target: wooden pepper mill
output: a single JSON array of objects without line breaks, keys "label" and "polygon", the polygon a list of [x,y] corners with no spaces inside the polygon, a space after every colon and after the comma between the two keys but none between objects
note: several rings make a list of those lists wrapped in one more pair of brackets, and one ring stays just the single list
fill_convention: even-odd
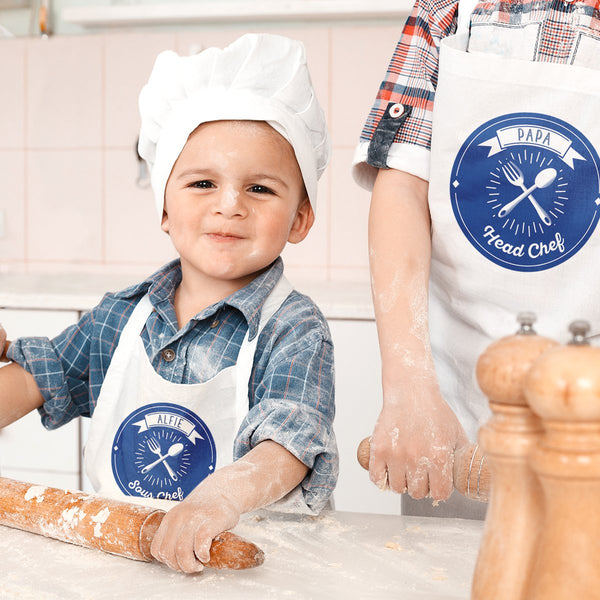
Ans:
[{"label": "wooden pepper mill", "polygon": [[573,339],[569,345],[549,351],[532,368],[525,385],[525,393],[532,408],[542,419],[545,432],[531,457],[532,467],[538,475],[545,497],[545,514],[543,527],[530,577],[527,600],[563,600],[575,598],[600,599],[600,348],[588,346],[585,339],[590,326],[581,320],[571,324]]},{"label": "wooden pepper mill", "polygon": [[528,458],[542,431],[541,421],[528,407],[523,391],[525,378],[533,362],[558,343],[537,335],[533,329],[536,316],[531,313],[522,313],[518,317],[521,327],[517,334],[503,338],[491,344],[478,360],[476,372],[480,387],[489,400],[492,416],[488,423],[480,429],[479,442],[489,463],[492,485],[483,536],[476,564],[472,587],[472,600],[525,600],[526,578],[536,542],[541,529],[543,497],[540,486],[528,463]]}]

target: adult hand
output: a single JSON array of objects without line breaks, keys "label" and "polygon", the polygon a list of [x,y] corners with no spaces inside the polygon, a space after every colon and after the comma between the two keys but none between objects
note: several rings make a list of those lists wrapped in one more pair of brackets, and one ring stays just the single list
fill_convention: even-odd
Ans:
[{"label": "adult hand", "polygon": [[428,496],[435,500],[446,500],[453,490],[453,472],[454,450],[468,443],[467,437],[455,414],[441,397],[437,384],[423,387],[407,386],[401,396],[386,398],[371,439],[370,477],[380,488],[388,487],[398,493],[408,492],[416,500]]}]

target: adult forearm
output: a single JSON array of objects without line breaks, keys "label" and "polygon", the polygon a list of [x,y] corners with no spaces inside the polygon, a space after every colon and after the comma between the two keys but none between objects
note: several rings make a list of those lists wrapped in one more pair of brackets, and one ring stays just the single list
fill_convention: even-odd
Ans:
[{"label": "adult forearm", "polygon": [[12,423],[43,404],[43,397],[33,376],[16,363],[12,363],[0,369],[0,429]]},{"label": "adult forearm", "polygon": [[393,170],[381,170],[378,175],[373,192],[369,222],[369,249],[373,300],[376,317],[382,362],[382,373],[384,386],[405,377],[405,371],[413,375],[420,370],[432,368],[428,326],[428,284],[431,254],[430,218],[427,201],[428,186],[427,182],[409,174]]},{"label": "adult forearm", "polygon": [[427,183],[406,173],[380,170],[373,193],[369,229],[373,294],[382,362],[383,406],[373,432],[371,444],[370,477],[378,486],[400,492],[406,490],[417,499],[429,494],[435,499],[446,499],[452,491],[452,464],[454,448],[463,444],[465,437],[457,418],[443,398],[437,381],[429,339],[428,288],[431,254],[430,218],[427,200]]}]

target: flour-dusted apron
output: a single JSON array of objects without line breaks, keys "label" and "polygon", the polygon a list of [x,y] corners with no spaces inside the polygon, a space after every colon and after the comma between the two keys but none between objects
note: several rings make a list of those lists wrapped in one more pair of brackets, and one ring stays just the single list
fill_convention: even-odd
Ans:
[{"label": "flour-dusted apron", "polygon": [[578,66],[536,62],[466,51],[468,35],[460,32],[441,43],[438,84],[435,99],[429,196],[433,240],[430,297],[430,330],[435,363],[443,394],[456,413],[471,440],[476,440],[478,427],[488,416],[487,404],[474,378],[477,359],[491,341],[517,331],[517,313],[531,310],[538,315],[537,332],[565,342],[569,321],[584,317],[597,329],[600,324],[599,211],[600,197],[600,117],[600,71]]},{"label": "flour-dusted apron", "polygon": [[[207,382],[195,384],[171,383],[155,372],[148,358],[140,333],[153,309],[149,297],[145,296],[138,303],[124,328],[107,372],[91,422],[85,452],[85,469],[95,491],[102,495],[115,497],[134,496],[155,500],[181,500],[214,470],[232,462],[234,440],[243,419],[249,410],[248,384],[259,334],[250,342],[247,334],[240,349],[236,365],[224,369]],[[292,290],[291,284],[282,276],[262,307],[259,333]]]}]

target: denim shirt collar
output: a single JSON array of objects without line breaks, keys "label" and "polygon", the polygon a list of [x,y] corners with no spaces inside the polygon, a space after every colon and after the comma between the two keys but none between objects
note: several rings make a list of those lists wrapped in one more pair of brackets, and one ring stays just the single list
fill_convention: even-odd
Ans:
[{"label": "denim shirt collar", "polygon": [[[257,335],[263,304],[283,274],[283,261],[279,256],[267,269],[246,286],[220,301],[208,307],[194,316],[192,320],[197,321],[209,318],[225,306],[229,306],[238,310],[243,314],[248,324],[250,341]],[[175,291],[181,281],[181,268],[179,259],[175,259],[161,268],[141,283],[129,287],[114,296],[121,298],[132,298],[148,293],[153,306],[166,318],[173,323],[176,332],[177,326],[173,303]]]}]

